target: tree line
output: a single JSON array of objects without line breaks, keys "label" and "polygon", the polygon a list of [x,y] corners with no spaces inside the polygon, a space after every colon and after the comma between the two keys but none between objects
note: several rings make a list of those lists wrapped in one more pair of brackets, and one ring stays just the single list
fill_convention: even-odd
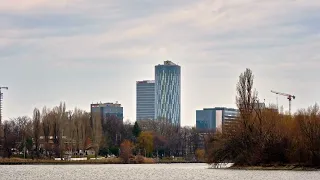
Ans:
[{"label": "tree line", "polygon": [[130,144],[131,149],[130,151],[132,155],[140,155],[150,157],[167,157],[176,156],[194,159],[197,154],[204,155],[198,151],[204,149],[204,145],[201,140],[201,133],[194,128],[188,127],[178,127],[173,125],[164,119],[152,120],[143,120],[133,123],[129,121],[124,122],[115,116],[103,116],[99,113],[92,113],[76,108],[71,111],[66,110],[66,103],[62,103],[51,109],[45,107],[41,110],[34,108],[33,117],[23,116],[4,121],[2,125],[1,156],[8,157],[43,158],[64,157],[65,155],[78,156],[86,156],[85,152],[89,149],[94,151],[95,156],[103,156],[112,155],[119,156],[123,149],[123,144]]},{"label": "tree line", "polygon": [[5,121],[2,125],[3,136],[1,140],[2,150],[2,157],[10,157],[15,153],[38,158],[43,157],[60,157],[64,151],[73,149],[78,151],[86,149],[88,138],[92,137],[93,128],[90,125],[90,114],[82,110],[76,108],[74,111],[67,111],[66,108],[65,103],[60,103],[60,105],[50,109],[44,107],[41,113],[39,109],[35,108],[33,113],[33,117],[23,116],[15,118]]},{"label": "tree line", "polygon": [[251,166],[255,165],[278,164],[296,164],[306,166],[320,166],[320,107],[316,104],[308,108],[298,110],[294,115],[278,113],[276,106],[272,105],[266,108],[256,106],[259,102],[258,94],[253,85],[254,75],[250,69],[246,69],[246,71],[239,76],[239,81],[237,85],[237,95],[236,100],[239,111],[239,117],[231,123],[223,125],[222,132],[217,132],[209,138],[206,150],[206,155],[208,163],[226,162],[232,162],[238,165],[247,165]]}]

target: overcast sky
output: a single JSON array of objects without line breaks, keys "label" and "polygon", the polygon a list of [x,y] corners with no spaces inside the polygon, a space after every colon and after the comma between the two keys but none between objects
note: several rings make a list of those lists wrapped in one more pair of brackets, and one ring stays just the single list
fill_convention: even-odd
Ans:
[{"label": "overcast sky", "polygon": [[[76,106],[89,111],[90,102],[113,102],[118,101],[123,105],[125,119],[135,120],[135,89],[137,80],[154,79],[154,66],[168,59],[182,66],[182,125],[195,125],[195,110],[207,107],[222,106],[235,107],[236,85],[239,74],[250,67],[255,75],[255,86],[259,93],[259,97],[269,103],[276,103],[276,96],[270,90],[291,93],[298,97],[293,102],[293,110],[309,106],[320,100],[320,0],[160,0],[7,0],[0,0],[0,86],[9,86],[9,91],[4,91],[4,118],[26,115],[32,115],[33,108],[52,107],[65,100],[68,109],[72,109]],[[279,102],[288,111],[288,100],[280,95]]]}]

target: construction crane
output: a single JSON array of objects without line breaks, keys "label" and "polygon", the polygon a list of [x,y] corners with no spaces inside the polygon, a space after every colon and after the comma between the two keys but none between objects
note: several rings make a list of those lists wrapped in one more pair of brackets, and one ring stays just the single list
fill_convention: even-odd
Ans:
[{"label": "construction crane", "polygon": [[289,101],[289,114],[291,114],[291,102],[293,98],[294,100],[296,96],[285,93],[278,92],[271,90],[271,92],[276,94],[279,95],[286,96]]},{"label": "construction crane", "polygon": [[1,90],[3,89],[8,90],[8,87],[0,87],[0,126],[2,122],[2,104],[3,94]]}]

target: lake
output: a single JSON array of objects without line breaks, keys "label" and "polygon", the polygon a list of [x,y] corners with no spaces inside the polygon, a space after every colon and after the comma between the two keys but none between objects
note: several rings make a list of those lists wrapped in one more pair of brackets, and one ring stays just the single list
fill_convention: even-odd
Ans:
[{"label": "lake", "polygon": [[49,180],[66,179],[70,180],[93,179],[124,180],[181,180],[185,179],[200,180],[210,179],[217,180],[251,180],[255,179],[264,180],[284,179],[293,180],[298,180],[302,179],[307,180],[318,180],[320,176],[320,171],[255,171],[238,170],[216,169],[208,169],[208,165],[204,164],[143,164],[135,165],[131,164],[127,165],[116,164],[112,165],[11,165],[13,166],[4,165],[0,166],[0,179],[9,180],[24,179],[29,180]]}]

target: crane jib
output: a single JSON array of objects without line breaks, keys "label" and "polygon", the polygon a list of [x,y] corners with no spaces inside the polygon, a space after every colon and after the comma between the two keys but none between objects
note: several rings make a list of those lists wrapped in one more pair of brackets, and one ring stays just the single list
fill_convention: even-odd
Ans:
[{"label": "crane jib", "polygon": [[291,115],[291,103],[292,99],[295,99],[295,97],[296,96],[285,93],[283,93],[271,90],[271,92],[276,94],[279,95],[286,96],[289,101],[289,112]]}]

